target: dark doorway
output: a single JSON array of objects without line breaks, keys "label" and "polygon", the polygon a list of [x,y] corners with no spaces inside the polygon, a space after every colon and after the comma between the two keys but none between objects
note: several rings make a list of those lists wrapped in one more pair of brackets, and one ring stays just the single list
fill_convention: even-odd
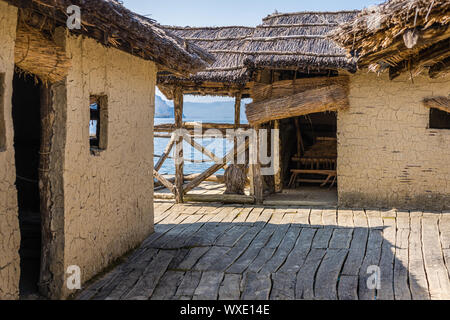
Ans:
[{"label": "dark doorway", "polygon": [[281,154],[281,164],[283,188],[282,192],[271,196],[264,202],[267,204],[306,205],[329,206],[337,206],[337,114],[333,112],[322,112],[281,120],[280,126]]},{"label": "dark doorway", "polygon": [[14,128],[14,140],[16,171],[16,183],[18,195],[19,218],[21,237],[20,257],[21,261],[20,295],[24,298],[37,294],[40,271],[41,251],[41,218],[40,209],[39,176],[41,133],[40,111],[41,107],[40,99],[41,83],[32,76],[15,73],[13,83],[12,113]]}]

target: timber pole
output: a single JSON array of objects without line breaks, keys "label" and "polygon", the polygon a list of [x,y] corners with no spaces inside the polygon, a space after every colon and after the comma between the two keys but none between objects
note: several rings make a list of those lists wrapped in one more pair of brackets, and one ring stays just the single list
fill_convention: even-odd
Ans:
[{"label": "timber pole", "polygon": [[253,139],[253,151],[251,157],[251,174],[253,181],[252,187],[253,189],[253,194],[255,198],[256,204],[262,204],[264,199],[263,198],[263,183],[261,173],[261,167],[259,157],[260,150],[259,139],[259,132],[260,126],[256,125],[254,128],[255,131]]},{"label": "timber pole", "polygon": [[[282,152],[281,147],[281,138],[278,134],[279,140],[275,139],[274,140],[275,147],[273,148],[274,152],[272,161],[275,162],[275,158],[276,159],[280,160],[278,161],[279,165],[278,168],[274,168],[278,171],[275,172],[274,180],[275,184],[275,193],[281,193],[283,190],[283,182],[281,164],[282,164],[281,157]],[[280,120],[275,120],[274,123],[274,129],[276,130],[280,130]]]},{"label": "timber pole", "polygon": [[[235,101],[235,122],[234,120],[235,130],[236,130],[240,127],[241,121],[241,116],[240,118],[241,112],[241,100],[242,96],[241,92],[240,92],[236,94]],[[237,152],[238,142],[238,140],[236,136],[234,139],[234,148],[235,152]],[[237,163],[238,165],[238,159],[237,157],[234,160],[236,165]]]},{"label": "timber pole", "polygon": [[181,133],[181,131],[183,124],[183,92],[180,87],[176,87],[174,91],[174,107],[175,125],[178,135],[176,140],[175,161],[175,193],[176,203],[183,203],[183,193],[184,175],[183,171],[184,169],[183,136]]}]

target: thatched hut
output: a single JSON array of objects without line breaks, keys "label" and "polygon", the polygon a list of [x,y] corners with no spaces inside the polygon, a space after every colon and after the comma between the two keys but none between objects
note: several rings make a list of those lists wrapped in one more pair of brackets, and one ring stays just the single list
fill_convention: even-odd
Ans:
[{"label": "thatched hut", "polygon": [[[125,253],[134,248],[153,231],[152,167],[153,147],[148,139],[152,139],[156,73],[161,70],[182,76],[188,76],[206,67],[214,59],[209,53],[162,28],[154,21],[133,13],[114,0],[69,1],[63,0],[0,0],[0,195],[0,299],[14,299],[35,291],[38,283],[41,294],[51,298],[62,298],[74,293],[79,269],[82,283],[87,281]],[[70,30],[66,27],[67,9],[71,5],[78,5],[81,10],[81,28]]]},{"label": "thatched hut", "polygon": [[[333,136],[333,111],[347,107],[347,78],[338,74],[346,75],[356,71],[356,62],[347,56],[346,51],[327,38],[327,34],[339,25],[355,17],[358,12],[352,11],[340,12],[305,12],[271,15],[264,19],[262,24],[255,28],[241,27],[195,28],[165,27],[194,42],[216,56],[215,65],[192,77],[158,76],[158,87],[170,98],[174,98],[172,93],[213,95],[236,96],[236,115],[240,113],[240,97],[251,97],[254,102],[246,107],[247,117],[251,126],[257,128],[263,127],[270,128],[279,127],[280,120],[284,120],[283,135],[297,124],[293,139],[286,137],[284,141],[295,141],[300,133],[300,126],[310,121],[305,116],[315,113],[326,115],[317,117],[315,126],[320,126],[322,122],[325,127],[331,126],[329,139],[336,139],[335,131]],[[268,192],[280,191],[290,183],[292,169],[298,167],[292,163],[300,149],[295,149],[303,143],[299,141],[295,146],[294,154],[283,152],[289,156],[282,160],[282,169],[270,178],[261,178],[259,165],[250,167],[251,195],[259,202],[263,201],[264,189]],[[319,99],[322,103],[308,103],[313,98]],[[328,181],[335,177],[327,176],[321,182]],[[234,127],[240,127],[238,115]],[[285,108],[280,108],[280,103],[284,104]]]},{"label": "thatched hut", "polygon": [[[349,95],[350,111],[339,116],[339,167],[340,179],[339,196],[341,204],[354,206],[363,205],[443,210],[450,209],[450,175],[448,146],[450,142],[450,95],[449,59],[450,53],[450,3],[445,1],[419,0],[415,1],[391,0],[383,4],[363,10],[354,20],[340,26],[331,36],[338,44],[346,48],[348,55],[356,59],[360,70],[351,78]],[[377,72],[369,74],[366,70]]]},{"label": "thatched hut", "polygon": [[[449,132],[450,126],[449,77],[448,73],[450,5],[447,1],[418,0],[414,1],[393,0],[359,12],[306,12],[273,14],[264,19],[263,23],[239,38],[242,43],[227,47],[222,38],[219,51],[215,51],[217,66],[231,66],[226,58],[222,61],[219,52],[238,55],[240,74],[244,74],[248,81],[239,85],[254,101],[246,106],[247,117],[252,128],[280,128],[280,144],[277,149],[270,145],[273,160],[279,157],[280,169],[272,175],[264,176],[259,162],[250,169],[252,198],[258,202],[267,201],[271,194],[295,189],[301,191],[309,185],[337,186],[337,205],[344,207],[362,207],[448,210],[450,206]],[[159,83],[166,91],[183,93],[185,80],[173,76],[170,83],[159,77]],[[208,72],[195,83],[196,89],[187,92],[197,94],[210,94]],[[215,42],[201,39],[196,44],[208,49]],[[298,199],[306,194],[292,192],[289,200]],[[212,29],[203,28],[201,38],[207,38]],[[216,74],[216,88],[224,84]],[[230,95],[226,89],[219,94]],[[286,204],[300,203],[292,200]]]}]

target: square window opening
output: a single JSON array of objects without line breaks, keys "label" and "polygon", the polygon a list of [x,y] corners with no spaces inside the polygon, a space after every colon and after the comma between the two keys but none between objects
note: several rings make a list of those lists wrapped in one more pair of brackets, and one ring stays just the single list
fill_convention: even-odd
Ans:
[{"label": "square window opening", "polygon": [[92,95],[90,98],[90,110],[89,133],[90,147],[91,151],[102,151],[107,149],[107,135],[108,119],[107,96],[101,95]]},{"label": "square window opening", "polygon": [[450,113],[434,108],[430,108],[430,119],[429,128],[432,129],[446,129],[450,130]]}]

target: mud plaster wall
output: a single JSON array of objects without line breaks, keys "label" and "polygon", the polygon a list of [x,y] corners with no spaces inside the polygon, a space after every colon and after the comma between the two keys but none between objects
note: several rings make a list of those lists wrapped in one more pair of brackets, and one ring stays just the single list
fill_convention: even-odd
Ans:
[{"label": "mud plaster wall", "polygon": [[349,207],[393,207],[411,209],[430,209],[435,210],[450,209],[450,130],[441,130],[429,129],[429,110],[422,105],[422,98],[429,96],[448,96],[450,92],[450,76],[434,80],[419,75],[412,83],[405,74],[391,82],[386,74],[379,76],[375,74],[361,71],[351,77],[350,90],[350,109],[338,113],[338,151],[339,205]]},{"label": "mud plaster wall", "polygon": [[17,9],[0,0],[0,73],[5,73],[4,94],[0,96],[4,111],[4,123],[6,135],[6,150],[0,150],[0,299],[14,299],[18,298],[19,291],[20,263],[19,255],[20,237],[17,202],[17,192],[15,186],[15,168],[13,138],[12,105],[11,106],[12,92],[12,83],[14,68],[14,54],[15,38],[17,18]]},{"label": "mud plaster wall", "polygon": [[[92,39],[70,36],[66,39],[67,53],[72,59],[72,66],[67,79],[67,137],[65,149],[64,186],[65,226],[65,249],[64,258],[65,270],[72,265],[81,266],[82,282],[87,281],[125,253],[139,245],[153,230],[153,128],[156,69],[154,62],[145,61],[115,49],[103,47]],[[106,150],[95,156],[90,154],[89,135],[89,95],[108,95],[108,145]],[[73,293],[64,288],[63,296]]]}]

